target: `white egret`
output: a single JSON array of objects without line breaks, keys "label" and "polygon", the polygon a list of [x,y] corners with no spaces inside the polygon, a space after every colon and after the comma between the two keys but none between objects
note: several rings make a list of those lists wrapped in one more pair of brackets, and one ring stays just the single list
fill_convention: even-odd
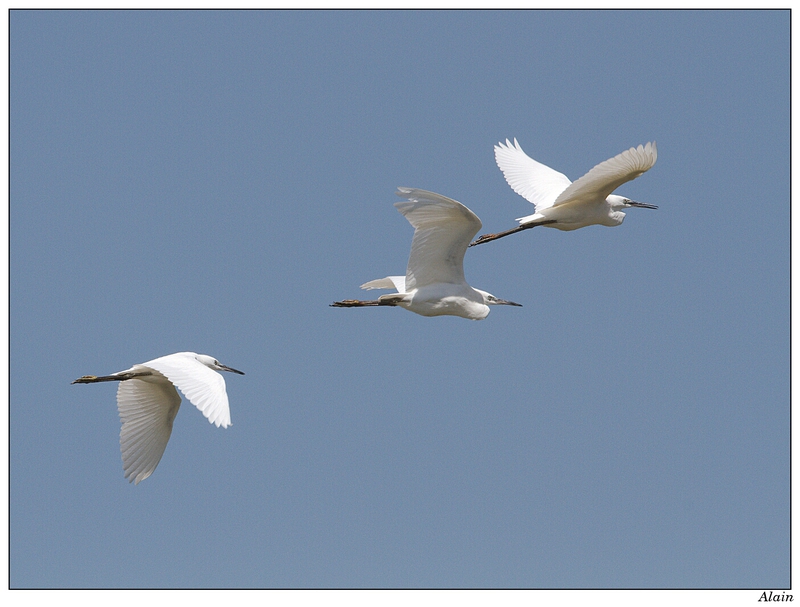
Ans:
[{"label": "white egret", "polygon": [[160,461],[169,440],[174,420],[180,407],[181,399],[176,387],[180,389],[186,399],[197,407],[212,424],[225,428],[231,424],[228,398],[223,377],[214,371],[227,371],[243,375],[245,373],[221,364],[214,357],[190,352],[181,352],[154,359],[108,376],[84,376],[75,380],[72,384],[118,381],[117,402],[121,423],[120,444],[125,478],[137,484],[152,474]]},{"label": "white egret", "polygon": [[619,186],[640,176],[656,163],[657,151],[655,142],[627,150],[597,165],[575,182],[571,182],[565,175],[550,168],[527,156],[515,138],[513,146],[507,138],[506,144],[500,143],[495,146],[495,159],[506,180],[513,190],[535,205],[535,213],[518,219],[520,226],[503,232],[483,235],[468,246],[485,243],[520,231],[542,225],[568,231],[595,224],[613,227],[621,224],[626,216],[622,209],[632,207],[658,209],[656,205],[637,202],[611,193]]},{"label": "white egret", "polygon": [[409,200],[395,203],[395,207],[402,213],[415,229],[405,276],[391,276],[362,284],[361,289],[396,289],[397,293],[383,295],[375,301],[346,300],[332,303],[332,307],[399,306],[423,316],[453,315],[479,321],[489,314],[489,305],[522,305],[497,298],[489,293],[473,288],[465,281],[463,259],[468,245],[482,225],[478,217],[464,205],[452,199],[429,191],[400,187],[396,194]]}]

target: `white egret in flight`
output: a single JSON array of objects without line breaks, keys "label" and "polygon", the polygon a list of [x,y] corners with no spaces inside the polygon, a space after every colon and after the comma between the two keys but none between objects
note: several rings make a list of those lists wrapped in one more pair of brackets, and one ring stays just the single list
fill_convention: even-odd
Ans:
[{"label": "white egret in flight", "polygon": [[176,387],[180,389],[186,399],[196,406],[211,423],[224,428],[231,424],[228,398],[223,377],[214,371],[227,371],[244,375],[244,373],[221,364],[214,357],[190,352],[181,352],[154,359],[108,376],[84,376],[75,380],[72,384],[118,381],[117,402],[121,423],[120,444],[125,478],[137,484],[151,475],[157,466],[166,448],[181,401]]},{"label": "white egret in flight", "polygon": [[624,208],[633,207],[657,209],[656,205],[637,202],[611,193],[619,186],[640,176],[656,163],[657,151],[655,142],[627,150],[597,165],[575,182],[571,182],[565,175],[550,168],[527,156],[515,138],[513,146],[508,140],[495,146],[495,159],[506,180],[513,190],[535,205],[535,214],[518,218],[519,226],[503,232],[483,235],[468,246],[485,243],[520,231],[542,225],[568,231],[595,224],[613,227],[621,224],[625,218]]},{"label": "white egret in flight", "polygon": [[395,203],[395,207],[402,213],[415,229],[405,276],[391,276],[362,284],[361,289],[396,289],[397,293],[386,294],[373,301],[348,300],[333,302],[332,307],[399,306],[423,316],[453,315],[479,321],[489,314],[489,305],[522,305],[497,298],[489,293],[473,288],[465,281],[463,259],[470,240],[476,235],[482,224],[478,217],[464,205],[450,198],[429,191],[400,187],[396,194],[409,200]]}]

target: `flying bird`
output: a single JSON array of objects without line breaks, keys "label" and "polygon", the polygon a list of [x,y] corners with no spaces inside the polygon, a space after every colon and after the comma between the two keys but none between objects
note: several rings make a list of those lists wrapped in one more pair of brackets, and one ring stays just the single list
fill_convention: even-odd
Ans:
[{"label": "flying bird", "polygon": [[655,142],[627,150],[597,165],[573,183],[564,175],[530,158],[515,139],[513,145],[508,140],[495,146],[495,159],[506,180],[513,190],[535,205],[535,213],[518,219],[519,226],[503,232],[483,235],[468,246],[473,246],[494,240],[527,229],[542,225],[568,231],[596,224],[612,227],[622,224],[625,214],[622,209],[632,207],[658,209],[656,205],[637,202],[611,193],[619,186],[640,176],[656,163],[657,151]]},{"label": "flying bird", "polygon": [[505,305],[520,306],[520,304],[500,299],[489,293],[472,287],[465,281],[463,260],[468,244],[482,226],[481,221],[471,210],[457,201],[429,191],[400,187],[396,193],[407,200],[394,204],[415,229],[405,276],[390,276],[362,284],[361,289],[396,289],[396,293],[386,294],[373,301],[347,300],[334,302],[331,307],[399,306],[423,316],[452,315],[474,320],[481,320],[489,314],[489,305]]},{"label": "flying bird", "polygon": [[228,398],[224,378],[214,371],[227,371],[243,375],[241,371],[223,365],[210,356],[188,352],[180,352],[155,359],[107,376],[82,376],[71,383],[76,384],[118,381],[117,404],[121,422],[120,445],[125,479],[137,484],[151,475],[156,468],[166,448],[181,401],[177,387],[188,401],[195,405],[212,424],[225,428],[231,424]]}]

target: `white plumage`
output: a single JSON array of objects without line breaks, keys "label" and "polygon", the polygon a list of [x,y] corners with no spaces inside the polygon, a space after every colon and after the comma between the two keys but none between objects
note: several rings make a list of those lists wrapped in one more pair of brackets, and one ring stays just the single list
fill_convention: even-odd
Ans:
[{"label": "white plumage", "polygon": [[535,213],[517,219],[519,226],[504,232],[483,235],[469,246],[490,241],[526,229],[541,225],[567,231],[597,224],[611,227],[620,225],[626,216],[622,209],[632,207],[656,209],[655,205],[637,202],[612,193],[617,187],[640,176],[655,164],[657,157],[657,150],[655,142],[629,149],[597,165],[573,183],[563,174],[538,162],[526,155],[515,138],[513,145],[509,140],[495,146],[495,159],[506,180],[513,190],[535,205]]},{"label": "white plumage", "polygon": [[108,381],[120,381],[116,397],[121,422],[120,445],[125,478],[137,484],[152,474],[162,457],[170,437],[174,420],[179,410],[181,399],[177,389],[181,391],[186,399],[197,407],[209,421],[217,426],[225,428],[231,424],[229,405],[224,378],[217,371],[228,371],[240,374],[244,373],[221,364],[212,357],[191,352],[180,352],[135,365],[129,369],[107,376],[84,376],[71,383],[92,383]]},{"label": "white plumage", "polygon": [[354,307],[388,305],[399,306],[424,316],[454,315],[474,320],[484,319],[489,313],[489,305],[521,305],[497,298],[489,293],[473,288],[466,282],[463,266],[464,256],[470,241],[481,227],[480,219],[469,209],[457,201],[429,191],[400,187],[396,194],[407,199],[394,205],[415,229],[405,276],[390,276],[364,283],[362,289],[396,289],[397,293],[389,294],[372,301],[346,300],[332,303],[333,307]]}]

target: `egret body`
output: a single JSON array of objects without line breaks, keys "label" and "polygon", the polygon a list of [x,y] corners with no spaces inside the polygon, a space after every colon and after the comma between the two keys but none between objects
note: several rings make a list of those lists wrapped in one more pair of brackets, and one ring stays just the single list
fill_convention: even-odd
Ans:
[{"label": "egret body", "polygon": [[211,423],[224,428],[231,424],[228,398],[224,379],[217,371],[227,371],[244,375],[241,371],[223,365],[210,356],[188,352],[180,352],[135,365],[129,369],[106,376],[82,376],[71,383],[89,383],[118,381],[117,402],[121,423],[120,444],[125,479],[137,484],[151,475],[157,466],[166,448],[181,401],[176,386],[183,393],[186,399],[196,406]]},{"label": "egret body", "polygon": [[540,225],[568,231],[596,224],[612,227],[622,224],[625,214],[622,209],[633,207],[657,209],[656,205],[637,202],[611,193],[619,186],[640,176],[655,164],[657,157],[656,142],[639,145],[597,165],[573,183],[564,175],[528,157],[515,139],[513,145],[508,140],[495,146],[495,159],[506,180],[513,190],[535,205],[535,213],[518,219],[520,226],[503,232],[483,235],[468,246],[480,244]]},{"label": "egret body", "polygon": [[415,229],[405,276],[390,276],[362,284],[361,289],[396,289],[396,293],[386,294],[372,301],[348,300],[333,302],[332,307],[399,306],[423,316],[452,315],[479,321],[489,315],[490,305],[522,305],[498,298],[489,293],[472,287],[465,281],[463,259],[468,245],[482,225],[478,217],[464,205],[452,199],[429,191],[400,187],[396,194],[408,200],[395,203],[395,207],[402,213]]}]

